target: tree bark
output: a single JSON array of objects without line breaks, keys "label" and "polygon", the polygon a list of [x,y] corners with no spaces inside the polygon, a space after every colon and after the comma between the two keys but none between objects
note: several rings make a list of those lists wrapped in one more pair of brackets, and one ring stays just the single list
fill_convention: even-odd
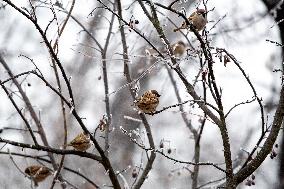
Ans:
[{"label": "tree bark", "polygon": [[[273,17],[279,28],[281,43],[281,44],[284,44],[284,3],[280,0],[262,0],[262,1],[267,8],[267,11],[270,12]],[[278,178],[278,183],[276,187],[274,188],[279,189],[280,189],[284,188],[284,138],[283,136],[284,132],[283,132],[280,146],[279,150],[279,160],[278,158],[279,163]],[[284,60],[284,46],[282,45],[282,56],[281,54],[282,59],[281,62],[283,62]],[[282,66],[282,71],[283,69],[283,64],[281,64]]]}]

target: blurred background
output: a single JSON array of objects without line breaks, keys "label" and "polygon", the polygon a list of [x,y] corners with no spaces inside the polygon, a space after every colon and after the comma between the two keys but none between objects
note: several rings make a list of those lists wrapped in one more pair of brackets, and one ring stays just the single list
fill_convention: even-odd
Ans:
[{"label": "blurred background", "polygon": [[[278,101],[281,78],[280,72],[272,72],[276,69],[282,69],[282,47],[270,41],[281,43],[283,33],[282,22],[278,22],[283,13],[281,1],[248,0],[208,0],[206,9],[211,10],[207,15],[208,21],[206,28],[211,46],[224,48],[238,60],[256,88],[257,93],[264,101],[266,123],[270,124]],[[106,113],[101,55],[94,41],[74,19],[70,19],[58,43],[58,55],[70,79],[78,112],[92,133]],[[143,141],[147,141],[146,133],[135,109],[123,73],[122,47],[117,18],[115,20],[106,59],[109,84],[109,95],[112,120],[111,126],[109,155],[116,171],[122,171],[130,186],[135,179],[132,175],[134,169],[147,159],[145,153],[122,133],[120,127],[129,131],[135,129]],[[0,2],[0,49],[14,75],[35,68],[31,61],[21,55],[31,58],[47,79],[56,89],[57,85],[48,51],[33,24],[4,2]],[[179,160],[192,161],[194,154],[194,142],[192,134],[182,119],[181,113],[186,115],[194,129],[199,129],[203,114],[197,106],[184,105],[184,112],[180,112],[179,108],[172,108],[154,116],[147,116],[157,148],[163,140],[165,153]],[[161,95],[158,109],[178,103],[173,87],[164,64],[147,55],[144,50],[150,48],[148,44],[134,32],[125,28],[130,59],[131,76],[136,79],[147,70],[145,76],[137,84],[139,96],[148,89],[156,89]],[[32,75],[18,79],[36,111],[45,130],[49,144],[54,147],[62,148],[64,133],[60,103],[60,99],[37,78]],[[232,157],[237,162],[247,157],[246,151],[251,152],[261,134],[260,110],[257,102],[236,107],[226,119],[231,143]],[[226,66],[216,57],[214,67],[218,85],[222,88],[222,94],[225,112],[238,103],[252,99],[253,94],[245,79],[233,63],[229,62]],[[169,188],[181,189],[190,187],[192,166],[176,163],[158,154],[153,168],[142,188]],[[112,13],[102,8],[95,8],[101,6],[99,2],[88,0],[76,1],[72,14],[99,42],[103,46],[106,39]],[[21,142],[32,143],[30,136],[27,132],[7,128],[25,128],[24,124],[4,92],[0,89],[0,119],[1,137]],[[201,138],[200,162],[224,163],[222,140],[217,126],[207,121]],[[162,48],[163,44],[137,2],[128,0],[122,1],[124,19],[129,21],[133,19],[140,22],[134,26],[140,31],[157,47]],[[256,172],[255,188],[283,188],[278,185],[281,176],[280,161],[282,157],[280,150],[276,148],[278,155],[275,159],[268,158]],[[102,166],[96,162],[76,156],[66,156],[64,165],[74,169],[87,176],[104,189],[109,182]],[[0,180],[1,188],[32,188],[31,181],[18,171],[8,155],[2,154],[0,158]],[[160,21],[167,36],[172,44],[182,39],[191,50],[191,45],[198,50],[199,43],[193,33],[187,33],[187,40],[180,32],[174,33],[174,24],[180,25],[183,19],[174,14],[158,8]],[[49,2],[54,4],[57,18],[61,23],[67,15],[56,8],[56,2],[69,11],[72,1],[31,1],[38,6],[36,14],[41,27],[45,29],[53,17]],[[200,69],[198,57],[184,57],[180,64],[189,81],[193,83]],[[199,186],[208,182],[223,178],[225,174],[210,166],[200,166]],[[202,1],[183,0],[175,4],[173,8],[185,11],[187,15],[198,8],[204,8]],[[63,170],[61,175],[79,189],[91,188],[83,179],[74,174]],[[68,141],[72,139],[82,130],[71,114],[67,113]],[[16,87],[12,83],[6,84],[27,119],[31,118]],[[47,154],[45,153],[6,145],[0,150],[32,154]],[[33,159],[13,156],[15,163],[23,170],[29,165],[35,163]],[[181,81],[173,74],[183,101],[190,99]],[[52,23],[46,32],[49,40],[54,42],[57,32],[57,25]],[[0,69],[0,80],[6,80],[9,76],[1,64]],[[40,189],[49,188],[52,176],[46,181],[39,184]],[[202,96],[202,83],[200,78],[195,87],[198,93]],[[15,2],[18,7],[29,7],[29,1]],[[165,0],[160,2],[166,6],[173,1]],[[281,145],[282,130],[277,142]],[[102,1],[112,8],[112,2]],[[243,183],[238,188],[248,188]],[[62,89],[67,97],[65,84]],[[56,161],[61,157],[55,154]],[[98,139],[103,145],[103,138]],[[55,188],[61,188],[58,183]]]}]

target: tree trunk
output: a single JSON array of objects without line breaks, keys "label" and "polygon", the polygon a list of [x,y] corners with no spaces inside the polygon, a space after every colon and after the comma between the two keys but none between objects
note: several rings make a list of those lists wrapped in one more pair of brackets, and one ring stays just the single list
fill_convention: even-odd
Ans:
[{"label": "tree trunk", "polygon": [[[281,41],[281,42],[279,43],[284,44],[284,19],[284,3],[279,0],[262,0],[266,7],[267,7],[268,13],[269,11],[274,18],[279,28],[280,35]],[[283,132],[279,151],[279,162],[278,179],[279,181],[276,187],[274,188],[280,189],[284,188],[284,137]],[[282,45],[282,63],[284,60],[284,46]],[[281,64],[282,66],[282,71],[283,69],[283,64]]]}]

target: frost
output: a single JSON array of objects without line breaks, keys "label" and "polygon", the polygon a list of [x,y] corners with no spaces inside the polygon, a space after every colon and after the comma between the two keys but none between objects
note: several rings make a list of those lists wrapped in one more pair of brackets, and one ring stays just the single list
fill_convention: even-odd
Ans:
[{"label": "frost", "polygon": [[179,64],[175,64],[170,66],[173,68],[177,68],[179,65]]},{"label": "frost", "polygon": [[74,110],[74,106],[72,106],[69,112],[69,114],[72,114]]},{"label": "frost", "polygon": [[131,132],[137,136],[140,136],[139,132],[138,132],[135,130],[134,130]]},{"label": "frost", "polygon": [[[135,118],[134,118],[130,116],[126,116],[125,114],[124,119],[133,121],[138,122],[142,122],[142,120]],[[135,109],[136,111],[136,108]]]},{"label": "frost", "polygon": [[57,170],[56,170],[51,174],[55,176],[57,174]]},{"label": "frost", "polygon": [[140,83],[138,79],[134,84],[133,87],[134,92],[136,93],[140,90],[141,86],[140,88]]},{"label": "frost", "polygon": [[145,49],[145,52],[147,56],[151,56],[151,54],[149,50],[150,49]]},{"label": "frost", "polygon": [[163,38],[162,39],[160,35],[161,41],[165,46],[166,44],[166,43],[164,39]]}]

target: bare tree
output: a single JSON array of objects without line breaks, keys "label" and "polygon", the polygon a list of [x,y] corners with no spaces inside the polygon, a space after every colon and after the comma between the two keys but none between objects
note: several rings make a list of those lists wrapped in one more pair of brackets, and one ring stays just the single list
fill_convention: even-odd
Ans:
[{"label": "bare tree", "polygon": [[[10,11],[26,23],[32,32],[38,34],[37,44],[40,49],[44,49],[46,59],[38,59],[27,53],[18,53],[16,57],[9,50],[1,53],[0,59],[5,75],[0,81],[5,105],[14,108],[5,113],[18,120],[14,126],[3,124],[1,131],[0,141],[3,145],[0,152],[1,156],[8,155],[10,160],[21,175],[30,179],[34,184],[49,188],[59,187],[64,188],[99,188],[112,187],[116,189],[125,188],[161,187],[167,188],[171,182],[183,188],[206,188],[215,187],[233,189],[243,183],[248,186],[255,185],[256,170],[264,163],[267,156],[276,158],[278,145],[274,145],[282,125],[284,113],[284,88],[281,80],[281,86],[274,86],[280,89],[279,100],[275,105],[273,116],[269,116],[262,95],[239,60],[229,49],[216,45],[214,37],[231,32],[214,30],[227,15],[213,21],[209,19],[215,8],[209,6],[208,1],[189,1],[183,2],[178,0],[161,2],[149,0],[123,1],[98,0],[83,11],[88,10],[83,16],[88,19],[89,27],[74,13],[84,6],[73,0],[66,5],[58,1],[26,1],[25,5],[9,0],[3,0],[1,12],[6,13]],[[228,97],[222,93],[226,89],[218,74],[217,66],[226,69],[228,65],[239,74],[238,79],[243,82],[252,97],[240,102],[235,102],[231,107],[226,103],[232,96]],[[234,110],[252,104],[257,108],[256,124],[241,138],[241,144],[235,145],[236,138],[231,135],[232,125],[228,118],[235,116]],[[270,12],[276,11],[275,21],[282,32],[283,2],[263,1]],[[67,32],[79,29],[76,47],[66,52],[61,47],[67,39]],[[185,139],[168,140],[162,133],[171,132],[181,131],[187,134]],[[181,140],[186,150],[181,156],[173,144]],[[180,175],[185,170],[183,181],[172,181],[168,173]],[[8,130],[21,135],[25,139],[19,140],[10,135],[5,135]],[[214,145],[207,137],[207,132],[214,132]],[[193,13],[188,17],[185,6],[190,7]],[[268,39],[269,43],[283,47],[280,43]],[[284,177],[281,160],[279,176]],[[24,69],[18,65],[20,61],[27,65]],[[282,69],[273,70],[273,74],[282,73]],[[37,99],[33,95],[43,98],[37,106]],[[53,179],[49,182],[45,181],[50,174]],[[71,50],[73,58],[66,57]],[[253,140],[253,147],[247,149]],[[243,116],[249,113],[239,112]],[[242,91],[242,86],[235,86]],[[81,178],[86,182],[82,185]],[[174,130],[169,126],[174,125]],[[236,149],[241,146],[241,150]]]}]

